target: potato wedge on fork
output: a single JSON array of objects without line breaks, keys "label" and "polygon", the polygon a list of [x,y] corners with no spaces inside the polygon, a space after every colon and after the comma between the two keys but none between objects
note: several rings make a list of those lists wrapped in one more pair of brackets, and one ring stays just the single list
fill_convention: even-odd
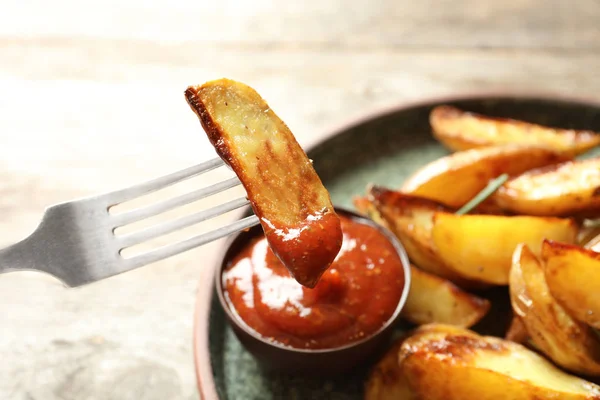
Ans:
[{"label": "potato wedge on fork", "polygon": [[185,91],[186,100],[199,119],[210,141],[221,158],[231,167],[242,183],[256,215],[259,219],[269,244],[273,251],[300,284],[312,288],[336,257],[342,245],[342,233],[340,220],[335,211],[328,193],[307,156],[288,127],[274,112],[261,96],[252,88],[242,83],[227,79],[221,79],[190,87]]}]

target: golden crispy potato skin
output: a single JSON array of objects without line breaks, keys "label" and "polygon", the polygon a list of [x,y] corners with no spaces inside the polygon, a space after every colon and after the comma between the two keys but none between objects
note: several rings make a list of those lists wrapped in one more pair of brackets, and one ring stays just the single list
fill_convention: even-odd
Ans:
[{"label": "golden crispy potato skin", "polygon": [[533,344],[557,364],[571,371],[587,375],[600,375],[600,340],[592,330],[585,324],[575,320],[557,302],[551,295],[546,282],[543,268],[539,261],[526,245],[520,244],[515,251],[510,276],[510,293],[511,303],[515,314],[521,318],[531,338]]},{"label": "golden crispy potato skin", "polygon": [[366,216],[369,216],[370,210],[371,212],[372,205],[368,198],[361,196],[354,196],[352,199],[353,204],[356,210],[360,213]]},{"label": "golden crispy potato skin", "polygon": [[368,217],[375,222],[380,225],[388,229],[390,229],[389,225],[381,216],[379,212],[372,202],[366,197],[355,196],[353,199],[353,203],[357,211],[362,214]]},{"label": "golden crispy potato skin", "polygon": [[542,357],[518,344],[498,338],[477,335],[474,332],[454,327],[436,325],[426,326],[420,328],[402,343],[399,356],[400,370],[417,399],[438,400],[532,400],[555,399],[569,400],[600,399],[600,387],[579,378],[564,373]]},{"label": "golden crispy potato skin", "polygon": [[398,360],[398,355],[403,338],[398,338],[385,354],[372,369],[366,382],[365,389],[364,400],[418,400],[414,396],[400,370],[400,366]]},{"label": "golden crispy potato skin", "polygon": [[534,145],[547,147],[561,153],[573,156],[583,153],[600,144],[600,135],[594,132],[552,128],[516,120],[508,119],[493,118],[478,114],[464,111],[451,106],[438,106],[430,113],[430,121],[435,137],[448,148],[454,151],[464,150],[474,148],[512,144]]},{"label": "golden crispy potato skin", "polygon": [[590,159],[573,161],[529,171],[511,179],[498,189],[493,198],[500,207],[515,213],[526,215],[553,216],[575,215],[593,217],[600,215],[600,157]]},{"label": "golden crispy potato skin", "polygon": [[221,158],[230,165],[243,184],[255,213],[259,217],[270,246],[298,282],[309,287],[314,287],[322,274],[338,254],[342,243],[341,223],[335,212],[328,193],[304,152],[289,129],[254,89],[244,84],[226,79],[221,79],[186,89],[185,95],[189,105],[197,115],[212,144]]},{"label": "golden crispy potato skin", "polygon": [[596,252],[572,245],[545,240],[542,247],[542,255],[545,265],[545,277],[551,294],[568,312],[574,318],[600,330],[600,254]]},{"label": "golden crispy potato skin", "polygon": [[490,307],[490,302],[486,299],[473,295],[462,290],[451,282],[447,280],[421,270],[415,266],[411,266],[411,285],[408,297],[402,312],[402,317],[416,324],[442,323],[462,327],[470,327],[474,325],[486,315]]},{"label": "golden crispy potato skin", "polygon": [[426,271],[449,280],[461,287],[466,288],[482,287],[481,283],[465,279],[445,265],[438,255],[433,245],[431,234],[433,225],[433,216],[436,211],[453,211],[447,207],[437,202],[391,190],[378,186],[372,186],[368,191],[368,199],[375,207],[379,216],[387,226],[401,241],[411,261],[419,267]]},{"label": "golden crispy potato skin", "polygon": [[490,180],[505,173],[511,176],[520,174],[531,169],[554,164],[570,159],[549,149],[537,147],[517,146],[505,146],[476,149],[458,152],[436,160],[426,165],[414,173],[402,186],[401,191],[410,194],[434,200],[455,208],[461,207],[487,186]]},{"label": "golden crispy potato skin", "polygon": [[515,247],[522,242],[526,243],[536,250],[537,255],[540,251],[542,240],[548,238],[574,244],[578,230],[576,223],[572,220],[568,219],[545,217],[516,216],[468,215],[459,215],[442,212],[437,212],[434,216],[434,222],[432,232],[433,242],[439,256],[453,271],[467,278],[498,285],[507,285],[512,257]]}]

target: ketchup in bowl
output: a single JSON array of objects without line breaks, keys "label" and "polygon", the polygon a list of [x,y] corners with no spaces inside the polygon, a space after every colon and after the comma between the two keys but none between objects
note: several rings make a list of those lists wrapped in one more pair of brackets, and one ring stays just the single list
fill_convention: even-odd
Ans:
[{"label": "ketchup in bowl", "polygon": [[340,347],[362,340],[380,330],[394,315],[400,303],[405,284],[405,267],[397,250],[384,233],[374,226],[340,215],[343,235],[343,243],[340,252],[313,290],[299,284],[291,275],[271,249],[263,235],[254,238],[233,257],[222,273],[221,279],[225,301],[231,311],[264,340],[296,349],[326,349]]}]

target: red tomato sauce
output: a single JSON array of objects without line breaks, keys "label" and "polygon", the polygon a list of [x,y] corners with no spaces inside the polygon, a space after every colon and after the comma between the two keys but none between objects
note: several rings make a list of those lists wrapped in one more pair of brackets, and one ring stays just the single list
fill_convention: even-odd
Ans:
[{"label": "red tomato sauce", "polygon": [[230,308],[251,328],[263,337],[280,344],[301,349],[318,349],[339,347],[362,339],[377,331],[392,317],[399,303],[404,287],[404,272],[402,262],[396,250],[384,234],[374,227],[340,216],[343,235],[342,248],[334,261],[313,289],[300,285],[271,250],[264,236],[255,239],[235,257],[224,271],[222,276],[225,298]]}]

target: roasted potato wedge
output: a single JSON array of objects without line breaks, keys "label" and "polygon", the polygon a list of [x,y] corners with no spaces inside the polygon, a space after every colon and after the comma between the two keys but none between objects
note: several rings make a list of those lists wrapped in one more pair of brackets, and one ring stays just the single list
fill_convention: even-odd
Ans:
[{"label": "roasted potato wedge", "polygon": [[[255,90],[244,84],[226,79],[222,79],[187,88],[185,96],[191,108],[197,115],[211,142],[219,155],[233,170],[242,182],[255,213],[259,217],[270,247],[299,283],[312,288],[338,254],[342,244],[341,222],[335,212],[328,193],[307,156],[289,129]],[[295,239],[290,240],[289,232],[300,232],[292,235]]]},{"label": "roasted potato wedge", "polygon": [[444,210],[451,211],[449,208],[437,202],[405,194],[378,186],[372,186],[368,191],[368,199],[374,205],[380,216],[389,228],[401,241],[406,250],[409,257],[414,264],[426,271],[449,280],[463,288],[481,287],[481,284],[464,278],[445,265],[444,261],[440,259],[433,245],[432,239],[433,217],[436,211]]},{"label": "roasted potato wedge", "polygon": [[550,241],[544,241],[542,248],[542,255],[545,265],[545,278],[551,294],[567,311],[570,316],[595,328],[600,329],[600,253],[584,249],[578,246]]},{"label": "roasted potato wedge", "polygon": [[404,338],[398,338],[391,347],[372,369],[366,382],[364,400],[417,400],[411,390],[406,380],[401,374],[398,356],[401,345]]},{"label": "roasted potato wedge", "polygon": [[399,356],[400,371],[416,398],[431,400],[493,400],[554,399],[569,400],[600,399],[600,387],[584,380],[567,374],[539,355],[519,344],[495,337],[481,336],[471,331],[454,327],[434,325],[421,327],[401,344]]},{"label": "roasted potato wedge", "polygon": [[368,216],[372,209],[374,208],[371,203],[368,199],[367,197],[359,196],[354,196],[352,199],[353,204],[356,210],[360,213],[364,215]]},{"label": "roasted potato wedge", "polygon": [[[402,314],[404,318],[416,324],[439,323],[445,323],[465,327],[469,327],[475,324],[489,311],[490,305],[489,301],[466,292],[450,281],[431,273],[425,271],[413,265],[411,269],[411,290]],[[389,228],[389,224],[383,219],[373,203],[364,197],[354,197],[354,205],[362,213],[369,216],[376,222]]]},{"label": "roasted potato wedge", "polygon": [[438,106],[430,113],[430,122],[435,137],[448,148],[454,151],[458,151],[475,148],[513,144],[535,145],[547,147],[561,153],[573,156],[583,153],[600,144],[600,135],[594,132],[552,128],[516,120],[495,118],[461,110],[451,106]]},{"label": "roasted potato wedge", "polygon": [[493,198],[499,206],[516,214],[546,216],[563,216],[567,215],[590,216],[600,216],[600,157],[582,160],[572,161],[529,171],[511,179],[497,190]]},{"label": "roasted potato wedge", "polygon": [[353,198],[353,203],[357,211],[362,214],[368,217],[375,222],[380,225],[389,229],[390,228],[386,221],[382,218],[379,212],[372,202],[366,197],[361,197],[357,196]]},{"label": "roasted potato wedge", "polygon": [[568,158],[557,153],[550,149],[538,147],[514,146],[507,146],[503,147],[493,147],[469,150],[452,154],[433,161],[415,172],[401,187],[402,192],[434,200],[455,208],[461,207],[487,186],[490,180],[505,173],[511,176],[520,174],[531,169],[554,164],[564,161]]},{"label": "roasted potato wedge", "polygon": [[539,254],[542,242],[545,238],[574,244],[578,230],[577,224],[573,220],[549,217],[514,216],[472,215],[459,215],[443,212],[435,212],[432,233],[433,243],[439,257],[447,267],[466,278],[498,285],[507,285],[512,257],[515,247],[520,243],[526,243]]},{"label": "roasted potato wedge", "polygon": [[449,281],[411,266],[411,285],[407,300],[401,314],[403,318],[416,324],[443,323],[463,327],[471,327],[487,314],[490,308],[490,302],[486,299],[467,293]]},{"label": "roasted potato wedge", "polygon": [[514,252],[513,263],[510,274],[510,293],[511,303],[515,314],[521,318],[534,345],[557,364],[570,371],[587,375],[600,375],[600,340],[590,327],[572,318],[562,306],[552,297],[545,279],[544,269],[532,251],[524,244],[519,244]]}]

